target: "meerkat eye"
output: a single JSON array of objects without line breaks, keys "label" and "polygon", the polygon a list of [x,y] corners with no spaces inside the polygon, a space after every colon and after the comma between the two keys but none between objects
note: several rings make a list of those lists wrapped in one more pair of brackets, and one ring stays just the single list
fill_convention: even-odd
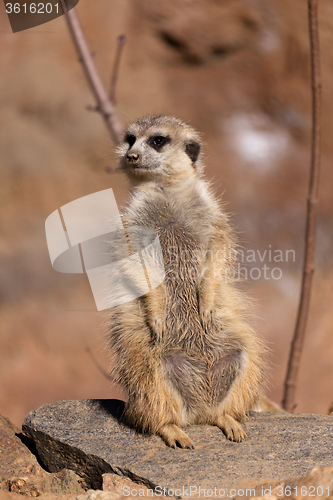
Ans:
[{"label": "meerkat eye", "polygon": [[148,143],[151,147],[157,151],[160,151],[166,144],[171,142],[171,138],[168,136],[161,136],[157,135],[149,138]]},{"label": "meerkat eye", "polygon": [[125,142],[127,142],[131,148],[135,143],[136,141],[136,137],[132,134],[127,134],[125,137]]}]

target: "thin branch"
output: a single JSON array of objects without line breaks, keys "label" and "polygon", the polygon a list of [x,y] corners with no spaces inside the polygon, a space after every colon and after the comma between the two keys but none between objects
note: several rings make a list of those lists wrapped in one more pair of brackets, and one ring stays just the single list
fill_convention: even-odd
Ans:
[{"label": "thin branch", "polygon": [[117,47],[115,59],[112,72],[110,88],[110,96],[109,94],[110,99],[113,103],[115,106],[116,101],[115,97],[116,85],[118,77],[119,69],[120,62],[123,49],[124,46],[126,42],[126,38],[125,35],[120,35],[117,39]]},{"label": "thin branch", "polygon": [[318,0],[308,0],[311,65],[312,103],[312,148],[311,157],[310,178],[307,202],[307,213],[305,243],[305,253],[303,270],[301,294],[296,325],[291,347],[287,372],[284,385],[284,395],[282,403],[283,408],[291,412],[295,409],[295,398],[299,368],[302,353],[310,303],[312,283],[315,265],[315,251],[318,193],[320,170],[321,138],[321,87],[319,41],[318,24]]},{"label": "thin branch", "polygon": [[97,109],[102,115],[110,132],[111,136],[115,143],[119,143],[123,137],[123,128],[116,112],[114,105],[109,99],[96,69],[91,53],[87,44],[78,18],[74,9],[67,10],[65,0],[61,0],[62,5],[71,35],[81,62],[83,66],[86,77],[97,102]]}]

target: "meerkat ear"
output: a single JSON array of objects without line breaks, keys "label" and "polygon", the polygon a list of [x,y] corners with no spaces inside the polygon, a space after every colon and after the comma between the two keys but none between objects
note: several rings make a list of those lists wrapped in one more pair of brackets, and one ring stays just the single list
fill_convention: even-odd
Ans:
[{"label": "meerkat ear", "polygon": [[199,143],[195,141],[191,141],[187,143],[186,144],[185,151],[193,163],[195,163],[199,155],[201,147]]}]

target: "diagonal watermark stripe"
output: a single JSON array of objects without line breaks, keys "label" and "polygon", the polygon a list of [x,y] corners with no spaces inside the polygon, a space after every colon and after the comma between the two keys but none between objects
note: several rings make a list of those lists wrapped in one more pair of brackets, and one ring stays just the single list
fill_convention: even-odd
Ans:
[{"label": "diagonal watermark stripe", "polygon": [[64,273],[86,273],[88,277],[98,311],[131,301],[148,293],[163,282],[165,275],[163,257],[157,232],[152,228],[140,226],[131,226],[124,229],[112,189],[107,189],[81,198],[62,206],[60,210],[54,211],[46,220],[45,224],[47,244],[52,265],[55,270]]}]

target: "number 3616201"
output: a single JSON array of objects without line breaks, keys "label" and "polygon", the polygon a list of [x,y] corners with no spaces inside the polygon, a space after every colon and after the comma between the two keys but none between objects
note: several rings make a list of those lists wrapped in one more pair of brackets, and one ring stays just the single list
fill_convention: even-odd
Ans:
[{"label": "number 3616201", "polygon": [[51,14],[52,12],[59,13],[59,8],[58,3],[54,4],[49,3],[43,4],[45,3],[31,3],[30,5],[26,3],[22,4],[18,3],[6,3],[6,14],[19,13],[28,13],[35,14],[33,13]]}]

